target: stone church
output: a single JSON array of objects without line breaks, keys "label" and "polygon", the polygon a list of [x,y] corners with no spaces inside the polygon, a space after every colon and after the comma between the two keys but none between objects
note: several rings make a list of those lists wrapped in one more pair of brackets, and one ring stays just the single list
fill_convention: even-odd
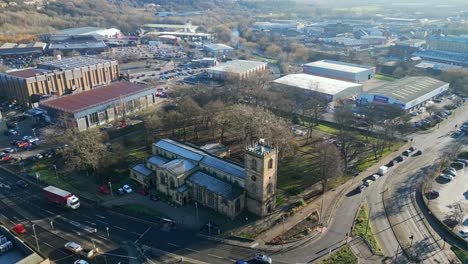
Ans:
[{"label": "stone church", "polygon": [[270,213],[275,207],[278,155],[277,150],[261,142],[252,145],[245,150],[244,166],[216,156],[201,148],[188,143],[184,143],[169,139],[163,139],[153,144],[152,149],[153,156],[147,158],[145,163],[139,164],[133,167],[130,172],[130,178],[149,188],[154,188],[159,192],[169,196],[176,203],[180,205],[197,202],[231,218],[235,218],[245,209],[259,216],[264,216]]}]

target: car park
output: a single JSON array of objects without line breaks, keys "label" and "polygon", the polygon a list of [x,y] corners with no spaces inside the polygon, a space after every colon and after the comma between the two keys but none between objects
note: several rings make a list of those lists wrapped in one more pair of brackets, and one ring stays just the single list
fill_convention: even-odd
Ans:
[{"label": "car park", "polygon": [[456,177],[454,176],[458,176],[457,175],[456,171],[452,170],[451,170],[447,168],[448,169],[446,169],[442,171],[445,175],[446,174]]},{"label": "car park", "polygon": [[64,246],[64,248],[73,253],[78,253],[82,251],[83,249],[80,245],[74,242],[67,242]]},{"label": "car park", "polygon": [[453,180],[454,177],[451,175],[445,174],[441,174],[438,176],[444,179],[449,181]]},{"label": "car park", "polygon": [[455,162],[460,162],[465,164],[465,166],[468,165],[468,160],[466,159],[456,159]]},{"label": "car park", "polygon": [[125,185],[121,188],[127,193],[131,193],[133,191],[131,187],[129,185]]}]

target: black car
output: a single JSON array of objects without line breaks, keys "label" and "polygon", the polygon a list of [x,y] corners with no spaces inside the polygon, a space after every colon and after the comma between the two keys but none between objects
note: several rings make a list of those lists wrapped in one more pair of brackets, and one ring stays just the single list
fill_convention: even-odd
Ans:
[{"label": "black car", "polygon": [[430,199],[434,199],[438,198],[440,194],[439,192],[435,190],[432,190],[427,193],[427,198]]},{"label": "black car", "polygon": [[415,152],[412,156],[418,156],[422,154],[422,150],[419,150]]},{"label": "black car", "polygon": [[156,195],[151,194],[150,197],[149,195],[150,200],[154,201],[158,201],[161,199]]},{"label": "black car", "polygon": [[460,170],[464,168],[465,166],[466,165],[462,162],[458,162],[456,161],[452,163],[449,165],[457,170]]},{"label": "black car", "polygon": [[27,188],[28,186],[28,185],[25,181],[21,180],[18,180],[16,183],[17,186],[23,188]]},{"label": "black car", "polygon": [[402,155],[399,156],[394,159],[394,161],[401,162],[405,159],[404,158]]},{"label": "black car", "polygon": [[402,155],[408,157],[410,153],[408,150],[406,150],[402,152]]}]

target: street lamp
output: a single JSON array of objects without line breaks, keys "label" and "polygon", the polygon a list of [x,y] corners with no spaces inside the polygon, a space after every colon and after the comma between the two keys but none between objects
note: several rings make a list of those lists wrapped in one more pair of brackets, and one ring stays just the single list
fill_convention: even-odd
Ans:
[{"label": "street lamp", "polygon": [[36,136],[36,128],[32,128],[32,129],[34,136],[35,138]]},{"label": "street lamp", "polygon": [[110,181],[108,181],[109,188],[110,190],[111,196],[113,196],[112,186]]},{"label": "street lamp", "polygon": [[36,243],[36,245],[39,252],[40,250],[38,240],[36,233],[35,226],[37,225],[33,224],[32,226],[35,239]]},{"label": "street lamp", "polygon": [[411,240],[410,245],[410,247],[412,247],[414,236],[415,235],[412,235],[408,238]]},{"label": "street lamp", "polygon": [[195,202],[196,212],[197,220],[198,225],[199,223],[199,217],[198,208],[198,204],[199,203]]},{"label": "street lamp", "polygon": [[109,227],[106,227],[107,235],[109,238],[110,236],[109,231]]},{"label": "street lamp", "polygon": [[54,230],[53,221],[52,219],[50,222],[50,223],[52,230]]},{"label": "street lamp", "polygon": [[53,164],[53,167],[55,172],[55,176],[59,175],[57,173],[57,168],[56,164]]}]

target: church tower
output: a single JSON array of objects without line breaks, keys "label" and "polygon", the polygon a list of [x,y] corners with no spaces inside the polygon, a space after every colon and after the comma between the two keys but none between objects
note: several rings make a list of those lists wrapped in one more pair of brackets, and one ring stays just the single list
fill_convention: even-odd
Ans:
[{"label": "church tower", "polygon": [[267,145],[261,140],[260,142],[251,146],[246,149],[245,158],[245,168],[246,176],[245,180],[246,198],[246,206],[249,211],[260,216],[265,216],[274,210],[276,205],[277,163],[278,165],[278,153],[276,149]]}]

